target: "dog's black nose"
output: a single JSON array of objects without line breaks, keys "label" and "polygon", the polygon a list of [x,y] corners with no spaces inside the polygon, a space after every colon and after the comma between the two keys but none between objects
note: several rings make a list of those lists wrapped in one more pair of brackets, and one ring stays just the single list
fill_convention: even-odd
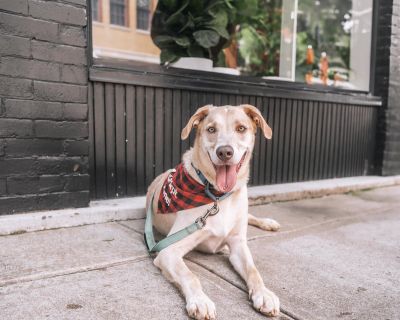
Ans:
[{"label": "dog's black nose", "polygon": [[234,151],[232,147],[228,145],[224,146],[221,146],[217,148],[216,153],[219,159],[223,161],[227,161],[231,159],[233,157]]}]

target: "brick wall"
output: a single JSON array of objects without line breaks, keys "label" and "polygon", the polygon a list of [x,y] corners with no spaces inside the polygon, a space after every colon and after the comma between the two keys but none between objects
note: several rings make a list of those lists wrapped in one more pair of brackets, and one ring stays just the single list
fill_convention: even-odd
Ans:
[{"label": "brick wall", "polygon": [[379,0],[379,7],[376,49],[375,50],[376,54],[375,81],[374,94],[381,97],[383,101],[383,107],[379,110],[377,132],[376,158],[375,163],[376,169],[375,174],[390,175],[400,174],[400,76],[399,72],[400,58],[400,28],[399,23],[400,15],[399,8],[400,0]]},{"label": "brick wall", "polygon": [[391,175],[400,174],[400,0],[393,0],[391,27],[391,37],[390,60],[389,77],[388,86],[387,105],[385,121],[385,147],[383,155],[382,174],[385,175]]},{"label": "brick wall", "polygon": [[41,1],[37,0],[0,0],[0,214],[7,214],[24,211],[85,206],[89,200],[87,99],[88,91],[87,50],[86,28],[87,24],[86,11],[86,0]]}]

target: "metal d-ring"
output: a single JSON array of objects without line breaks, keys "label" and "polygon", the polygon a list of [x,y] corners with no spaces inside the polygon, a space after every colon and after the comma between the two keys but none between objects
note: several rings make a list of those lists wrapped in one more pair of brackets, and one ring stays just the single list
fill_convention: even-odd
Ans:
[{"label": "metal d-ring", "polygon": [[195,221],[196,224],[201,228],[203,228],[206,224],[206,220],[207,220],[209,216],[213,216],[217,214],[219,211],[218,203],[219,202],[215,201],[213,206],[207,210],[203,216],[198,217]]}]

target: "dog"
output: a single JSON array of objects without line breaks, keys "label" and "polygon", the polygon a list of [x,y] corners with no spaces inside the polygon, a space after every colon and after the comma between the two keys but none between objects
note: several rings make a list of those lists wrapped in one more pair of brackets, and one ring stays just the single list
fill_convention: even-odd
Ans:
[{"label": "dog", "polygon": [[[165,277],[178,286],[185,298],[188,315],[196,319],[216,319],[216,306],[204,292],[198,279],[185,264],[183,257],[191,250],[197,250],[208,253],[217,253],[227,246],[229,250],[229,260],[235,269],[247,284],[250,298],[255,309],[267,316],[278,316],[280,308],[279,299],[273,292],[267,289],[254,263],[246,240],[248,224],[270,231],[277,231],[281,227],[275,220],[257,218],[248,213],[247,183],[249,178],[249,169],[257,128],[260,128],[265,138],[272,139],[272,130],[258,109],[251,105],[246,104],[238,106],[223,106],[219,107],[208,105],[198,109],[181,132],[181,139],[187,139],[192,129],[197,129],[194,144],[183,156],[179,171],[195,184],[204,186],[200,175],[204,176],[211,186],[213,194],[228,194],[223,200],[218,201],[219,213],[209,216],[203,228],[192,233],[186,237],[160,251],[154,260],[154,264],[160,269]],[[206,204],[181,210],[175,213],[159,213],[160,209],[169,205],[176,196],[178,187],[173,185],[175,170],[170,170],[158,176],[149,186],[146,198],[146,207],[152,206],[153,225],[162,235],[170,235],[186,227],[203,215],[210,205]]]}]

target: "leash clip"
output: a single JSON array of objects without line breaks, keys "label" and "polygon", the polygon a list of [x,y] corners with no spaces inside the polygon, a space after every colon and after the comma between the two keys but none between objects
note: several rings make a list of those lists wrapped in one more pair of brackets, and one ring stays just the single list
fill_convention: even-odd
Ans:
[{"label": "leash clip", "polygon": [[196,225],[201,229],[202,228],[206,225],[206,220],[207,220],[209,216],[213,216],[217,214],[219,212],[219,208],[218,203],[219,202],[215,201],[213,206],[207,210],[203,216],[198,217],[195,221]]}]

